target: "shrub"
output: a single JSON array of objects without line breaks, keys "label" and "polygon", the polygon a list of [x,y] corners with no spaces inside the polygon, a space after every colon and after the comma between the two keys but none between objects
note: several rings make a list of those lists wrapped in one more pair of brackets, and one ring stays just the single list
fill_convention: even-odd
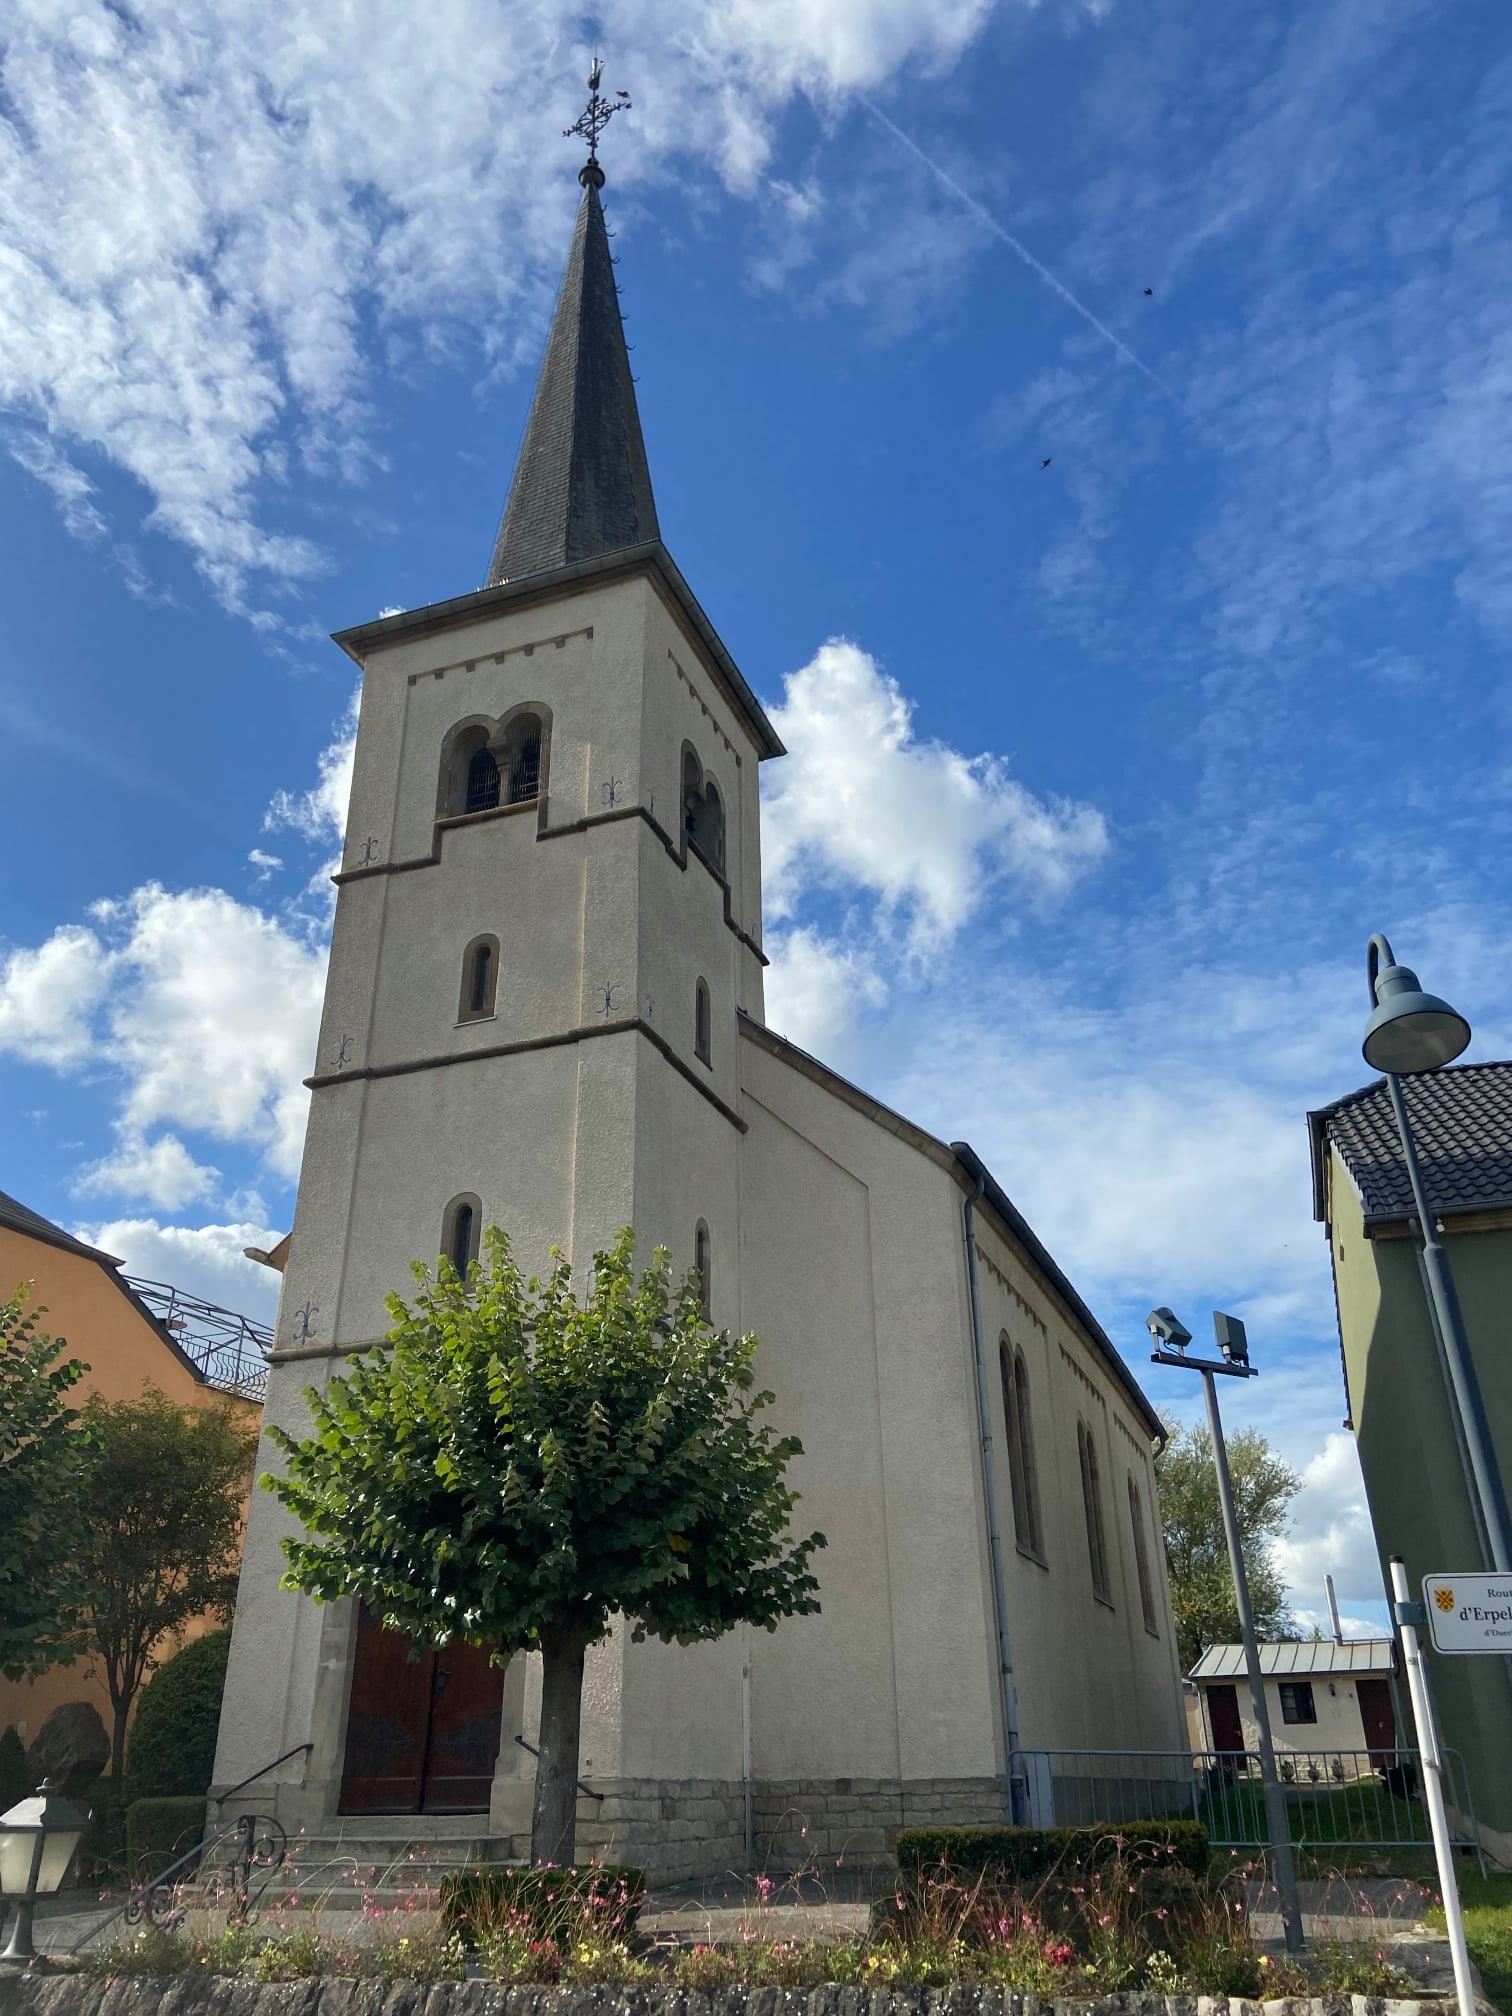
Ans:
[{"label": "shrub", "polygon": [[127,1808],[125,1825],[127,1870],[134,1881],[146,1881],[156,1876],[200,1841],[204,1830],[207,1802],[202,1798],[171,1797],[133,1800]]},{"label": "shrub", "polygon": [[1200,1876],[1206,1871],[1209,1855],[1207,1831],[1195,1820],[1173,1819],[1059,1828],[971,1827],[902,1830],[897,1836],[895,1853],[905,1879],[913,1880],[943,1872],[959,1877],[980,1876],[1015,1885],[1036,1882],[1052,1873],[1063,1876],[1085,1873],[1127,1852],[1152,1863],[1157,1856]]},{"label": "shrub", "polygon": [[15,1728],[8,1725],[0,1736],[0,1812],[5,1811],[35,1790],[27,1770],[25,1748]]},{"label": "shrub", "polygon": [[544,1940],[558,1946],[620,1940],[632,1931],[644,1900],[645,1876],[641,1868],[612,1865],[583,1865],[559,1868],[479,1867],[447,1872],[439,1885],[438,1906],[444,1928],[459,1935],[469,1946],[480,1947],[503,1932],[520,1932],[528,1943]]},{"label": "shrub", "polygon": [[230,1632],[219,1630],[192,1641],[157,1670],[142,1693],[133,1730],[128,1760],[128,1784],[133,1799],[154,1799],[179,1796],[203,1796],[210,1789],[230,1640]]}]

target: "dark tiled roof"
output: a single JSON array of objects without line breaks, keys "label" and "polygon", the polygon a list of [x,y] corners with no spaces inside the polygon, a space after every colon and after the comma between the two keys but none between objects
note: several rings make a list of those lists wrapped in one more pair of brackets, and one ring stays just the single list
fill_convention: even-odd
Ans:
[{"label": "dark tiled roof", "polygon": [[[1441,1215],[1512,1206],[1512,1061],[1449,1067],[1401,1080],[1431,1204]],[[1336,1147],[1360,1194],[1367,1221],[1401,1218],[1412,1212],[1411,1194],[1384,1078],[1308,1116],[1312,1139],[1315,1216],[1321,1221],[1326,1215],[1325,1175],[1328,1143]]]},{"label": "dark tiled roof", "polygon": [[597,188],[589,181],[584,192],[528,422],[485,585],[516,580],[657,540],[660,536],[602,208]]},{"label": "dark tiled roof", "polygon": [[78,1239],[6,1193],[0,1191],[0,1225],[43,1242],[101,1261],[112,1267],[117,1264],[110,1256]]}]

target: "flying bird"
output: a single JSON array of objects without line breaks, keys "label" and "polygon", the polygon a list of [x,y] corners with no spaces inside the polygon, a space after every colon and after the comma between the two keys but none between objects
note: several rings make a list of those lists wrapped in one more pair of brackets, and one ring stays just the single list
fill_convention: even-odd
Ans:
[{"label": "flying bird", "polygon": [[1053,458],[1048,456],[1042,459],[1041,466],[1042,470],[1050,468]]},{"label": "flying bird", "polygon": [[1146,298],[1153,298],[1153,287],[1146,286],[1143,291]]}]

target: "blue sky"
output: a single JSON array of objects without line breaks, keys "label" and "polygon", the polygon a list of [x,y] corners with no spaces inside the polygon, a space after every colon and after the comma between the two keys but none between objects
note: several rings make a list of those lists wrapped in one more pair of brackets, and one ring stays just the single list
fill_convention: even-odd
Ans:
[{"label": "blue sky", "polygon": [[636,103],[605,142],[609,203],[663,535],[794,752],[767,773],[769,1019],[922,1122],[980,1149],[1137,1363],[1145,1308],[1169,1300],[1200,1334],[1213,1303],[1245,1313],[1265,1378],[1231,1397],[1232,1419],[1262,1422],[1307,1474],[1287,1563],[1304,1610],[1332,1565],[1351,1616],[1383,1615],[1343,1413],[1324,1248],[1310,1216],[1304,1111],[1362,1082],[1363,944],[1377,927],[1477,1024],[1476,1056],[1507,1055],[1508,636],[1512,631],[1512,54],[1495,0],[1212,9],[1192,1],[640,0],[590,18],[538,0],[303,10],[195,0],[132,7],[22,3],[0,52],[0,512],[7,597],[0,677],[7,788],[0,795],[0,1184],[153,1274],[268,1314],[268,1278],[239,1249],[289,1222],[341,818],[354,679],[329,630],[481,581],[573,215],[584,48],[597,35]]}]

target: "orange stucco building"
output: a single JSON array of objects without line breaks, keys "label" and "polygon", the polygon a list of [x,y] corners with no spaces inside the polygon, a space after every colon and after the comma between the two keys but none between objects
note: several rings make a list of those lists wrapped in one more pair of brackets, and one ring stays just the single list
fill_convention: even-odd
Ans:
[{"label": "orange stucco building", "polygon": [[[254,1421],[261,1415],[262,1352],[269,1340],[257,1325],[155,1284],[133,1285],[120,1271],[120,1264],[0,1191],[0,1300],[8,1297],[19,1283],[32,1283],[31,1307],[45,1307],[39,1327],[68,1343],[68,1354],[90,1367],[68,1398],[76,1408],[96,1393],[108,1402],[134,1398],[150,1385],[181,1406],[231,1405]],[[49,1712],[64,1701],[87,1700],[95,1704],[108,1731],[112,1713],[104,1682],[90,1672],[87,1659],[24,1682],[0,1681],[0,1730],[11,1725],[29,1743]],[[206,1627],[190,1626],[186,1639]]]}]

